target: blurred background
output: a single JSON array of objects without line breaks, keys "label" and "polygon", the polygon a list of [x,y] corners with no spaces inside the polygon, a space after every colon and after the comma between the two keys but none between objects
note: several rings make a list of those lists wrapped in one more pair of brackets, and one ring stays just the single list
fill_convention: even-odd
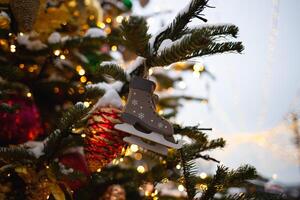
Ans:
[{"label": "blurred background", "polygon": [[[228,167],[237,167],[241,164],[247,163],[255,166],[260,174],[268,178],[274,182],[286,185],[295,185],[300,183],[300,168],[298,119],[300,108],[300,75],[298,47],[300,43],[300,28],[297,21],[300,16],[300,1],[294,0],[254,0],[250,1],[230,0],[225,1],[214,0],[209,2],[214,8],[205,10],[205,16],[208,20],[207,24],[231,23],[237,25],[240,29],[239,39],[244,43],[245,49],[241,55],[232,54],[212,56],[196,61],[203,64],[212,75],[195,71],[193,75],[187,74],[179,86],[182,90],[182,94],[193,94],[197,96],[207,97],[210,101],[207,105],[196,102],[185,102],[176,120],[180,123],[187,125],[194,125],[199,124],[203,127],[212,127],[211,138],[224,137],[227,141],[227,146],[221,151],[216,151],[212,153]],[[184,7],[188,1],[180,0],[151,0],[145,8],[141,8],[138,4],[134,4],[133,14],[149,16],[148,20],[151,33],[155,33],[164,25],[170,22],[178,11]],[[216,166],[213,162],[199,161],[199,172],[213,173]]]}]

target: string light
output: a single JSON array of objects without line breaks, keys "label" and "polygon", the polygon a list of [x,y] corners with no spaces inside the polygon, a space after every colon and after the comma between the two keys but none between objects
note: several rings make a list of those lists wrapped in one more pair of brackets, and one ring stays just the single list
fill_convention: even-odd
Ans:
[{"label": "string light", "polygon": [[107,17],[105,21],[107,22],[105,23],[111,23],[112,21],[113,20],[109,17]]},{"label": "string light", "polygon": [[105,24],[105,23],[98,21],[97,24],[98,27],[102,29],[104,29],[106,25]]},{"label": "string light", "polygon": [[88,80],[87,79],[85,76],[82,76],[80,79],[81,82],[84,83]]},{"label": "string light", "polygon": [[197,63],[193,66],[193,70],[196,71],[200,72],[204,71],[205,68],[204,65],[200,64],[201,63]]},{"label": "string light", "polygon": [[79,75],[81,76],[85,75],[85,70],[84,69],[80,69],[78,72]]},{"label": "string light", "polygon": [[60,91],[58,87],[54,87],[54,93],[59,93],[59,91]]},{"label": "string light", "polygon": [[86,101],[83,103],[86,108],[88,108],[90,105],[90,103]]},{"label": "string light", "polygon": [[179,185],[178,186],[178,190],[181,192],[185,191],[185,187],[181,184]]},{"label": "string light", "polygon": [[66,59],[65,55],[60,55],[60,59],[64,60],[65,59]]},{"label": "string light", "polygon": [[101,168],[98,168],[97,171],[98,173],[101,172]]},{"label": "string light", "polygon": [[203,173],[200,173],[200,178],[203,179],[207,178],[207,174],[205,172],[201,172]]},{"label": "string light", "polygon": [[53,54],[56,56],[59,56],[61,52],[60,50],[54,50]]},{"label": "string light", "polygon": [[139,149],[138,145],[133,144],[130,146],[130,150],[133,152],[137,152]]},{"label": "string light", "polygon": [[116,19],[117,23],[121,23],[124,17],[122,16],[117,16]]},{"label": "string light", "polygon": [[277,174],[273,174],[272,177],[273,180],[275,180],[279,177],[278,176]]},{"label": "string light", "polygon": [[29,98],[33,95],[29,92],[26,94],[28,98]]},{"label": "string light", "polygon": [[107,33],[105,34],[110,34],[111,32],[111,28],[109,27],[107,27],[103,30]]},{"label": "string light", "polygon": [[150,69],[148,70],[150,77],[153,73],[153,69]]},{"label": "string light", "polygon": [[117,52],[117,48],[118,49],[116,45],[113,45],[111,48],[111,50],[115,52],[116,50]]},{"label": "string light", "polygon": [[181,169],[181,165],[179,164],[177,164],[176,167],[176,169]]},{"label": "string light", "polygon": [[12,44],[11,46],[10,44],[10,50],[12,53],[16,52],[16,46]]},{"label": "string light", "polygon": [[135,153],[134,158],[137,160],[141,160],[142,158],[142,154],[140,153]]},{"label": "string light", "polygon": [[19,64],[19,68],[22,69],[26,66],[23,64]]},{"label": "string light", "polygon": [[89,20],[94,20],[95,18],[95,16],[94,15],[90,15],[89,18]]},{"label": "string light", "polygon": [[187,85],[186,84],[184,81],[181,81],[178,83],[178,87],[181,89],[185,89]]},{"label": "string light", "polygon": [[84,138],[86,137],[86,134],[83,133],[82,135],[81,133],[81,137]]},{"label": "string light", "polygon": [[145,170],[144,166],[141,165],[137,167],[137,171],[142,174],[143,172],[144,174]]}]

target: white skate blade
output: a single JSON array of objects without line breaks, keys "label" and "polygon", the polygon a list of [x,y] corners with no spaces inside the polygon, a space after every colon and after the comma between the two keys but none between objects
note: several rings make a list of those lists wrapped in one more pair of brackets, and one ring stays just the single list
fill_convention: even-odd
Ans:
[{"label": "white skate blade", "polygon": [[141,132],[135,129],[132,125],[125,123],[121,124],[118,124],[114,127],[118,130],[120,130],[138,137],[140,137],[151,141],[162,145],[170,148],[179,149],[183,146],[181,145],[183,144],[179,143],[178,144],[167,141],[163,136],[163,135],[153,132],[149,133],[149,134]]},{"label": "white skate blade", "polygon": [[124,141],[131,144],[135,144],[141,147],[141,148],[149,150],[159,154],[166,155],[168,154],[168,148],[162,145],[158,144],[157,143],[153,145],[145,143],[141,138],[132,135],[132,136],[127,137],[123,138]]}]

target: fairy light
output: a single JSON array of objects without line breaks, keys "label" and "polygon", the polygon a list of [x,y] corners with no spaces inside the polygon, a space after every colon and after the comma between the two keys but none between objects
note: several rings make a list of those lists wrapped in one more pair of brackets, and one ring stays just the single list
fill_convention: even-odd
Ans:
[{"label": "fairy light", "polygon": [[193,74],[194,77],[199,78],[201,73],[198,71],[194,71]]},{"label": "fairy light", "polygon": [[176,167],[176,169],[181,169],[181,165],[179,164],[177,164]]},{"label": "fairy light", "polygon": [[159,115],[163,115],[164,113],[164,111],[163,110],[159,110],[158,113]]},{"label": "fairy light", "polygon": [[86,108],[88,108],[90,105],[90,103],[86,101],[83,103]]},{"label": "fairy light", "polygon": [[19,64],[19,68],[22,69],[26,66],[23,64]]},{"label": "fairy light", "polygon": [[185,187],[181,184],[179,185],[178,186],[178,190],[181,192],[185,191]]},{"label": "fairy light", "polygon": [[111,23],[112,21],[113,20],[109,17],[107,17],[105,21],[107,22],[105,23]]},{"label": "fairy light", "polygon": [[187,85],[184,81],[180,81],[178,84],[178,86],[180,89],[184,89],[188,86]]},{"label": "fairy light", "polygon": [[111,28],[110,27],[106,27],[104,30],[106,34],[110,34],[111,32]]},{"label": "fairy light", "polygon": [[193,70],[196,71],[200,72],[204,71],[205,68],[203,64],[198,63],[193,66]]},{"label": "fairy light", "polygon": [[135,153],[134,158],[137,160],[141,160],[142,158],[142,154],[140,153]]},{"label": "fairy light", "polygon": [[203,173],[200,173],[200,178],[203,179],[207,178],[207,174],[205,172],[201,172]]},{"label": "fairy light", "polygon": [[84,138],[86,137],[86,134],[83,133],[82,135],[81,133],[81,137]]},{"label": "fairy light", "polygon": [[21,32],[18,34],[21,36],[25,35]]},{"label": "fairy light", "polygon": [[10,44],[10,50],[12,53],[16,52],[16,46],[12,44],[11,46]]},{"label": "fairy light", "polygon": [[84,83],[88,80],[87,79],[85,76],[82,76],[80,79],[81,82]]},{"label": "fairy light", "polygon": [[97,22],[97,27],[102,28],[100,29],[104,29],[106,25],[104,25],[106,24],[100,21]]},{"label": "fairy light", "polygon": [[81,76],[85,75],[85,70],[84,69],[80,69],[78,72],[79,75]]},{"label": "fairy light", "polygon": [[119,23],[121,23],[124,18],[123,16],[117,16],[116,18],[116,22]]},{"label": "fairy light", "polygon": [[94,20],[95,18],[95,16],[94,15],[90,15],[89,18],[89,20]]},{"label": "fairy light", "polygon": [[29,92],[25,95],[29,98],[32,96],[32,93]]},{"label": "fairy light", "polygon": [[116,45],[113,45],[111,48],[111,50],[115,52],[116,50],[117,52],[117,48],[118,49]]},{"label": "fairy light", "polygon": [[278,176],[277,174],[273,174],[272,177],[273,180],[275,180],[279,177]]},{"label": "fairy light", "polygon": [[60,50],[54,50],[53,54],[56,56],[59,56],[61,52]]},{"label": "fairy light", "polygon": [[145,171],[145,170],[144,166],[141,165],[137,167],[137,169],[138,173],[139,173],[143,174]]},{"label": "fairy light", "polygon": [[138,145],[133,144],[130,146],[130,150],[133,152],[137,152],[139,149]]},{"label": "fairy light", "polygon": [[66,59],[65,55],[60,55],[60,59],[65,60]]},{"label": "fairy light", "polygon": [[96,171],[99,173],[100,171],[101,173],[101,168],[98,168]]},{"label": "fairy light", "polygon": [[53,91],[55,92],[53,93],[59,93],[60,89],[58,87],[54,87]]}]

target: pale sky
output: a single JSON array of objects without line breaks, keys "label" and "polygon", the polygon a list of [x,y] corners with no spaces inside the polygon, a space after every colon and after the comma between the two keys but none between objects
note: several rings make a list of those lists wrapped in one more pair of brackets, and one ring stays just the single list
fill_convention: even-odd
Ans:
[{"label": "pale sky", "polygon": [[[277,176],[277,181],[287,183],[300,182],[300,171],[295,148],[292,141],[292,132],[287,128],[288,123],[287,119],[288,113],[294,109],[300,110],[300,68],[299,64],[300,26],[298,21],[300,17],[300,0],[211,0],[210,5],[217,7],[213,9],[206,9],[205,14],[209,24],[222,23],[231,23],[237,25],[240,29],[239,40],[244,43],[245,49],[242,55],[236,54],[229,54],[207,57],[202,60],[216,77],[216,82],[204,75],[200,79],[189,75],[185,75],[188,87],[183,93],[198,96],[209,96],[210,100],[209,106],[202,105],[198,102],[186,102],[177,120],[188,125],[194,125],[200,123],[204,127],[211,127],[215,130],[208,134],[213,137],[224,137],[229,144],[222,150],[217,150],[212,154],[227,166],[232,167],[237,167],[241,164],[247,163],[255,166],[260,173],[268,177]],[[179,10],[187,4],[189,0],[150,0],[150,4],[144,9],[135,6],[134,14],[149,14],[157,11],[172,10],[172,14],[165,14],[149,19],[150,31],[154,32],[158,30],[162,22],[169,22]],[[214,164],[200,161],[200,171],[213,172],[215,168]],[[207,90],[209,84],[209,95]]]}]

